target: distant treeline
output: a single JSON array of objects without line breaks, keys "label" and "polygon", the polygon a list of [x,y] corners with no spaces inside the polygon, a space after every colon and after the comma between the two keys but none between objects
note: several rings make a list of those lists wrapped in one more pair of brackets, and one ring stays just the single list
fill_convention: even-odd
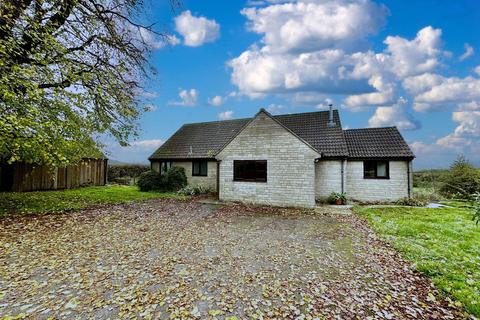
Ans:
[{"label": "distant treeline", "polygon": [[150,165],[136,164],[113,164],[108,166],[108,174],[107,178],[109,183],[115,183],[128,185],[135,184],[137,179],[142,173],[150,170]]},{"label": "distant treeline", "polygon": [[480,168],[476,168],[469,163],[463,156],[459,156],[452,164],[449,169],[437,169],[421,170],[413,172],[413,187],[421,189],[427,189],[435,193],[439,193],[448,198],[468,198],[480,192]]}]

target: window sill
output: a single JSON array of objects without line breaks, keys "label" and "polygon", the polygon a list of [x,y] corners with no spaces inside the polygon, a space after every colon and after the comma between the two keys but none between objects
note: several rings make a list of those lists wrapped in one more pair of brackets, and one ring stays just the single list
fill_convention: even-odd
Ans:
[{"label": "window sill", "polygon": [[389,177],[363,177],[363,179],[372,180],[388,180],[391,178]]},{"label": "window sill", "polygon": [[208,177],[208,175],[199,175],[195,174],[197,175],[192,174],[192,177]]},{"label": "window sill", "polygon": [[256,183],[267,183],[267,181],[263,181],[249,180],[233,180],[233,182],[241,182]]}]

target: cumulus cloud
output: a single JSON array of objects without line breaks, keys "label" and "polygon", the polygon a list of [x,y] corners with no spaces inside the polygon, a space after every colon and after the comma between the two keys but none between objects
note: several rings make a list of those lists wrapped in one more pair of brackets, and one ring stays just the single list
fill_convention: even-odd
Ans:
[{"label": "cumulus cloud", "polygon": [[430,26],[427,26],[419,31],[414,39],[410,41],[398,36],[388,36],[384,42],[387,46],[386,51],[391,54],[392,69],[394,73],[400,77],[408,76],[433,70],[440,63],[439,58],[443,53],[441,49],[442,42],[441,37],[442,31],[439,29],[435,29]]},{"label": "cumulus cloud", "polygon": [[467,59],[473,55],[474,53],[474,48],[467,43],[464,44],[465,51],[459,58],[460,61],[463,61]]},{"label": "cumulus cloud", "polygon": [[180,40],[174,35],[166,35],[162,37],[160,37],[154,33],[147,29],[142,27],[138,28],[140,36],[142,40],[150,49],[155,50],[160,49],[166,46],[174,46],[180,43]]},{"label": "cumulus cloud", "polygon": [[230,110],[228,111],[222,112],[218,114],[219,119],[224,120],[229,120],[233,118],[233,116],[234,112]]},{"label": "cumulus cloud", "polygon": [[221,96],[217,95],[212,98],[208,99],[208,103],[213,106],[221,106],[225,101],[225,99]]},{"label": "cumulus cloud", "polygon": [[415,101],[419,102],[430,103],[460,102],[480,99],[480,79],[469,76],[464,78],[452,77],[446,78],[442,76],[440,82],[430,87],[425,91],[415,96]]},{"label": "cumulus cloud", "polygon": [[189,10],[183,12],[175,18],[175,29],[178,33],[182,35],[183,39],[183,43],[187,46],[195,47],[203,45],[205,43],[212,42],[219,38],[220,32],[220,25],[214,20],[210,20],[202,16],[198,17],[193,16]]},{"label": "cumulus cloud", "polygon": [[357,107],[367,105],[369,106],[374,105],[384,105],[393,103],[396,99],[396,88],[394,83],[390,82],[385,82],[382,76],[376,75],[370,78],[368,82],[373,88],[377,89],[377,92],[366,93],[357,95],[352,95],[346,98],[345,102],[348,107]]},{"label": "cumulus cloud", "polygon": [[464,137],[469,137],[480,138],[480,111],[457,111],[452,113],[452,119],[459,124],[454,131],[454,135]]},{"label": "cumulus cloud", "polygon": [[261,45],[255,44],[228,63],[232,70],[231,81],[244,94],[252,98],[263,97],[267,94],[289,94],[308,93],[349,95],[345,101],[347,107],[356,108],[367,105],[384,105],[393,104],[398,98],[398,82],[407,77],[432,71],[441,64],[441,58],[445,53],[442,49],[441,30],[428,26],[418,31],[416,37],[410,40],[397,36],[388,36],[384,42],[386,46],[384,52],[361,51],[363,41],[371,34],[377,32],[387,16],[388,10],[368,0],[348,1],[341,0],[319,1],[300,0],[292,3],[273,4],[260,8],[247,8],[241,12],[247,17],[249,29],[263,35]]},{"label": "cumulus cloud", "polygon": [[382,107],[377,108],[374,115],[369,119],[368,123],[370,127],[374,127],[395,126],[401,130],[415,130],[421,128],[420,122],[415,119],[405,108],[406,101],[401,98],[395,105]]},{"label": "cumulus cloud", "polygon": [[180,101],[173,101],[169,103],[170,105],[183,106],[195,106],[197,103],[198,98],[199,94],[198,90],[194,89],[187,90],[182,88],[179,92]]},{"label": "cumulus cloud", "polygon": [[369,35],[375,33],[384,24],[388,11],[384,6],[378,5],[370,1],[301,1],[289,3],[276,4],[263,8],[249,8],[242,10],[242,14],[246,16],[249,21],[249,29],[257,33],[264,35],[262,40],[268,50],[279,52],[297,51],[306,52],[335,47],[345,48],[364,39]]}]

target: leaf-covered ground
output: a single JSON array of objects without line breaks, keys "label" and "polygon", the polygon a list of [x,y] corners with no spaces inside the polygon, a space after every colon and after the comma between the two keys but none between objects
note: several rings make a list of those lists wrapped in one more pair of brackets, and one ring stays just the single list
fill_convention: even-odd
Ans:
[{"label": "leaf-covered ground", "polygon": [[84,210],[64,215],[51,215],[36,217],[11,217],[0,220],[0,314],[4,317],[107,319],[127,318],[234,319],[252,318],[257,319],[355,319],[379,318],[386,319],[458,319],[464,316],[453,303],[440,299],[428,280],[414,270],[392,249],[380,242],[362,221],[348,212],[334,212],[328,208],[321,212],[268,208],[254,208],[241,205],[214,206],[197,202],[165,199]]},{"label": "leaf-covered ground", "polygon": [[186,197],[173,193],[145,192],[141,192],[137,186],[109,185],[63,190],[24,192],[0,192],[0,217],[15,214],[39,214],[82,209],[98,205],[114,204],[151,199],[164,198],[185,199]]}]

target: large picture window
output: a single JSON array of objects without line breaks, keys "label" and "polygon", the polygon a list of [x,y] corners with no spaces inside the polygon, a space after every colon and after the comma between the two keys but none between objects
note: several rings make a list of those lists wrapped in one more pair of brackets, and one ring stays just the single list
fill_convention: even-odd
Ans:
[{"label": "large picture window", "polygon": [[364,161],[364,178],[367,179],[389,179],[389,161],[369,160],[368,161]]},{"label": "large picture window", "polygon": [[208,174],[208,166],[207,161],[193,161],[192,164],[192,176],[207,176]]},{"label": "large picture window", "polygon": [[267,180],[267,160],[234,160],[234,181],[264,182],[268,181]]}]

